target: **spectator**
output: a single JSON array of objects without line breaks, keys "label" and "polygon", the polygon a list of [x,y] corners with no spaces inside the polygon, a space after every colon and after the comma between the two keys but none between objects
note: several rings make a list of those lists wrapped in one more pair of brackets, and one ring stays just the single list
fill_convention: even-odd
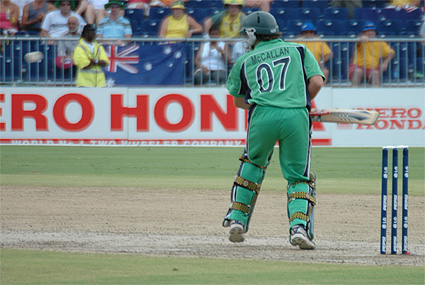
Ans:
[{"label": "spectator", "polygon": [[403,8],[416,7],[420,7],[421,3],[421,0],[392,0],[388,2],[389,6],[394,6]]},{"label": "spectator", "polygon": [[220,37],[225,38],[235,38],[240,37],[239,31],[241,30],[243,20],[246,16],[241,10],[244,6],[244,0],[225,0],[224,3],[226,10],[221,12],[216,15],[207,19],[204,24],[204,33],[209,34],[210,28],[214,25],[219,25]]},{"label": "spectator", "polygon": [[333,0],[331,3],[331,7],[336,8],[347,8],[349,13],[349,16],[351,19],[354,18],[354,11],[357,7],[358,8],[362,7],[362,0]]},{"label": "spectator", "polygon": [[211,27],[209,35],[212,41],[202,43],[197,53],[195,60],[195,65],[199,68],[195,73],[194,81],[196,85],[212,84],[213,85],[221,84],[225,84],[227,77],[227,66],[231,56],[230,49],[226,43],[217,41],[220,35],[219,31],[218,26]]},{"label": "spectator", "polygon": [[[150,2],[150,6],[153,7],[157,6],[158,7],[171,7],[171,5],[175,0],[151,0]],[[181,2],[187,2],[191,0],[189,0],[181,0]],[[210,0],[206,0],[208,1]]]},{"label": "spectator", "polygon": [[0,3],[0,28],[3,34],[10,35],[14,35],[19,29],[19,24],[20,10],[18,5],[14,3],[13,3],[9,0],[2,0]]},{"label": "spectator", "polygon": [[263,11],[270,12],[271,3],[275,0],[245,0],[245,6],[248,7],[253,8],[257,8]]},{"label": "spectator", "polygon": [[[330,48],[326,42],[318,41],[297,41],[297,42],[305,45],[310,51],[314,56],[318,62],[320,66],[322,71],[326,78],[323,84],[327,84],[329,73],[329,69],[324,65],[329,61],[333,54]],[[303,23],[301,33],[301,37],[296,40],[320,38],[316,34],[316,26],[312,23],[308,22],[304,24]]]},{"label": "spectator", "polygon": [[74,51],[73,58],[74,62],[78,69],[77,74],[77,87],[105,87],[106,83],[105,74],[102,67],[109,65],[109,60],[103,47],[96,42],[96,26],[93,24],[87,24],[82,31],[82,35],[77,46]]},{"label": "spectator", "polygon": [[129,0],[127,6],[128,9],[143,9],[144,11],[144,16],[147,17],[149,16],[150,8],[150,3],[153,1],[147,0]]},{"label": "spectator", "polygon": [[[74,41],[59,41],[58,45],[57,54],[57,55],[61,57],[65,57],[69,59],[72,59],[72,54],[74,50],[78,43],[78,40]],[[79,25],[78,18],[74,16],[70,16],[67,21],[68,31],[61,36],[61,38],[74,38],[78,39],[81,37],[81,33],[79,31]]]},{"label": "spectator", "polygon": [[239,57],[249,51],[250,51],[248,44],[246,41],[238,41],[233,45],[231,55],[231,64],[234,64]]},{"label": "spectator", "polygon": [[387,69],[391,59],[395,57],[395,51],[385,42],[370,42],[370,39],[376,38],[377,32],[375,24],[371,22],[367,22],[363,27],[362,34],[360,38],[361,42],[357,43],[352,63],[349,68],[349,76],[353,87],[359,86],[363,79],[374,86],[380,86],[381,80],[381,72],[384,73]]},{"label": "spectator", "polygon": [[159,33],[159,37],[164,38],[190,38],[193,34],[202,33],[203,29],[201,25],[192,17],[186,14],[185,9],[183,2],[179,1],[175,1],[171,6],[171,15],[164,18],[160,26]]},{"label": "spectator", "polygon": [[99,24],[107,15],[107,13],[105,9],[105,4],[107,4],[109,0],[88,0],[88,4],[84,14],[86,19],[87,23],[91,24],[95,23]]},{"label": "spectator", "polygon": [[49,11],[47,2],[44,0],[36,0],[33,2],[29,3],[24,6],[23,13],[21,20],[21,29],[26,31],[39,32],[41,31],[41,25],[43,20],[45,16]]},{"label": "spectator", "polygon": [[98,27],[97,34],[98,38],[102,38],[121,39],[115,44],[123,44],[122,38],[132,38],[132,30],[131,26],[130,21],[122,16],[122,12],[125,8],[125,7],[122,1],[114,0],[109,0],[109,2],[105,5],[105,9],[110,10],[110,15],[106,18],[101,21]]},{"label": "spectator", "polygon": [[68,31],[67,21],[70,16],[74,16],[78,18],[79,24],[82,28],[86,23],[81,16],[72,11],[75,7],[74,1],[70,0],[63,0],[61,1],[56,1],[55,6],[59,8],[59,10],[53,11],[47,14],[41,26],[41,30],[40,37],[46,37],[57,38],[61,36]]},{"label": "spectator", "polygon": [[23,16],[23,12],[25,5],[26,5],[30,3],[35,1],[33,0],[12,0],[11,2],[18,5],[19,7],[20,15],[19,20],[20,22]]},{"label": "spectator", "polygon": [[56,65],[58,70],[58,74],[62,74],[68,76],[72,75],[74,78],[76,73],[76,68],[71,68],[74,64],[72,58],[73,52],[78,43],[78,39],[80,38],[81,34],[79,30],[79,25],[78,18],[74,16],[68,17],[68,32],[61,36],[61,38],[73,38],[76,40],[68,41],[59,41],[58,44],[56,60]]}]

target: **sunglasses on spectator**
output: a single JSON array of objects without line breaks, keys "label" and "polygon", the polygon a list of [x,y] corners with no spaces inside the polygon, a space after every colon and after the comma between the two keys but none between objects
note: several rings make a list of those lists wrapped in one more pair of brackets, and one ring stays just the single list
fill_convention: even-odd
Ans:
[{"label": "sunglasses on spectator", "polygon": [[62,3],[59,5],[64,6],[71,6],[71,3]]}]

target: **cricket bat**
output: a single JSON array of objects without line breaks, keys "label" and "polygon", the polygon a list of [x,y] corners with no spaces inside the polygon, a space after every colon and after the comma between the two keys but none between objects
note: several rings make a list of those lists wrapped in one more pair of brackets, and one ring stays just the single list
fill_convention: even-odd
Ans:
[{"label": "cricket bat", "polygon": [[367,110],[345,109],[312,109],[310,113],[311,117],[312,117],[313,121],[324,122],[344,123],[349,124],[355,124],[374,125],[379,117],[379,113],[376,111]]}]

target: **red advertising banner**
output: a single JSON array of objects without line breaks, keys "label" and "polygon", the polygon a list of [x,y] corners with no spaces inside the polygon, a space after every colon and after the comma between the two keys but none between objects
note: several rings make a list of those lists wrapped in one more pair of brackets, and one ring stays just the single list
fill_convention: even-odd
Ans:
[{"label": "red advertising banner", "polygon": [[[2,88],[0,95],[0,144],[82,145],[156,146],[244,146],[246,129],[246,111],[236,108],[233,104],[233,98],[225,88],[152,88],[143,89],[129,88]],[[323,88],[312,107],[328,108],[374,109],[380,113],[380,118],[375,126],[371,126],[325,123],[314,123],[313,146],[378,146],[392,144],[402,144],[414,146],[424,146],[424,111],[423,90],[409,89],[401,99],[399,89],[379,90],[373,89],[341,89]],[[417,100],[422,97],[422,102]]]}]

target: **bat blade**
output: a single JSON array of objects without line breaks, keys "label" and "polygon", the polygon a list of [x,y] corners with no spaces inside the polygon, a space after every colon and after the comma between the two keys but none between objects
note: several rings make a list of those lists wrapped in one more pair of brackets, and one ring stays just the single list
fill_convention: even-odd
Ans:
[{"label": "bat blade", "polygon": [[344,109],[312,109],[310,113],[312,117],[313,121],[326,122],[342,123],[355,124],[374,125],[379,117],[379,113],[376,111],[366,110]]}]

